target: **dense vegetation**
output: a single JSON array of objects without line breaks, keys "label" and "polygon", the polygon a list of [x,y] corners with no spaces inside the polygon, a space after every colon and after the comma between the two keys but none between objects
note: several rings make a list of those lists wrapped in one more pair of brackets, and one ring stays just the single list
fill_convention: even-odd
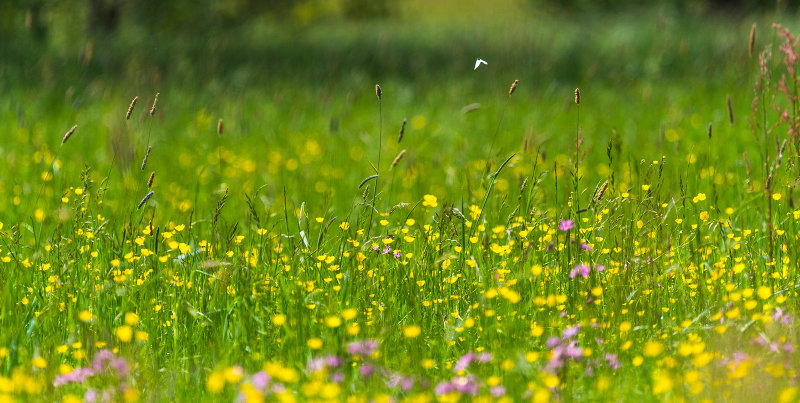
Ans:
[{"label": "dense vegetation", "polygon": [[[61,37],[28,35],[2,45],[0,119],[0,188],[6,196],[0,203],[0,401],[273,400],[549,401],[797,400],[797,286],[800,154],[796,28],[786,13],[744,17],[683,14],[668,7],[610,15],[546,12],[514,3],[489,6],[466,2],[455,16],[445,7],[378,20],[326,21],[290,28],[248,23],[181,41],[152,37],[124,23],[107,38],[79,30],[65,32],[67,14],[48,14]],[[473,68],[478,56],[489,64]]]}]

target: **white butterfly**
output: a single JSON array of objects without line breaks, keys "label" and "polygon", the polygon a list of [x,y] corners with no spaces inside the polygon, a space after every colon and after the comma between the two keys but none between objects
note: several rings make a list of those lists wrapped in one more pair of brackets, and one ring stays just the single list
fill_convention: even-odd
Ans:
[{"label": "white butterfly", "polygon": [[476,69],[482,64],[487,65],[489,64],[485,61],[479,58],[478,58],[475,63],[475,65],[474,70],[478,70]]}]

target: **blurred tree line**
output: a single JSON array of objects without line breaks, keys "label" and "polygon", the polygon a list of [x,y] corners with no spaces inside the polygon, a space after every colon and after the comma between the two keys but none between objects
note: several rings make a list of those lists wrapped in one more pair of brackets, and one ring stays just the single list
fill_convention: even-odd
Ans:
[{"label": "blurred tree line", "polygon": [[[26,31],[36,39],[43,40],[49,35],[62,33],[49,31],[61,29],[54,14],[59,13],[67,16],[72,29],[82,29],[85,35],[103,37],[116,33],[122,25],[137,27],[158,36],[189,35],[202,31],[207,32],[231,27],[249,21],[262,19],[298,25],[306,24],[322,18],[357,19],[380,18],[390,16],[398,10],[399,0],[173,0],[166,1],[156,0],[125,1],[121,0],[5,0],[5,6],[0,8],[0,32],[8,34]],[[800,0],[662,0],[655,3],[672,6],[677,9],[703,9],[709,11],[734,11],[749,12],[779,8],[794,8],[800,5]],[[542,7],[572,11],[611,11],[622,8],[643,6],[642,2],[635,0],[519,0],[535,8]]]},{"label": "blurred tree line", "polygon": [[45,39],[52,29],[58,29],[56,14],[69,15],[69,23],[81,27],[87,35],[104,36],[115,33],[123,25],[142,28],[155,34],[190,34],[194,32],[222,29],[239,24],[244,21],[263,19],[284,22],[288,19],[301,25],[320,17],[331,17],[351,19],[376,18],[386,17],[392,13],[392,0],[221,0],[139,0],[135,1],[113,0],[5,0],[5,6],[0,8],[0,32],[11,33],[27,30],[37,39]]}]

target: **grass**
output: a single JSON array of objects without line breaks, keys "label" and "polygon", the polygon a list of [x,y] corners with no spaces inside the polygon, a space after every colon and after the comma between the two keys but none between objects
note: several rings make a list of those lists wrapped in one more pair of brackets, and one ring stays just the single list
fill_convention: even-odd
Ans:
[{"label": "grass", "polygon": [[[634,57],[639,22],[631,21],[606,29],[611,39],[594,39],[582,57],[556,46],[531,73],[528,52],[503,52],[474,72],[471,53],[439,72],[422,68],[401,75],[386,61],[373,64],[386,75],[356,69],[349,75],[308,66],[310,81],[297,74],[251,87],[236,81],[251,74],[213,71],[208,87],[200,89],[170,74],[157,88],[92,75],[92,65],[73,82],[49,77],[27,87],[3,83],[0,128],[4,134],[0,210],[0,400],[111,400],[342,400],[346,399],[564,401],[797,400],[797,222],[800,216],[794,193],[798,154],[777,111],[788,107],[774,86],[784,68],[774,32],[761,23],[759,48],[774,39],[771,83],[755,116],[766,131],[747,125],[760,66],[746,54],[750,23],[730,19],[663,39],[658,48]],[[306,32],[307,40],[325,32],[347,38],[350,31],[325,27]],[[396,155],[405,148],[405,157],[394,168],[371,158]],[[602,52],[617,48],[626,64],[616,68]],[[358,185],[378,170],[371,195]],[[548,63],[572,59],[574,75]],[[375,81],[383,87],[378,116],[375,103]],[[574,88],[581,87],[580,121],[574,100]],[[408,121],[401,143],[395,140],[404,118]],[[134,96],[140,97],[128,121],[125,115]],[[417,33],[424,46],[434,28]],[[63,134],[77,123],[77,129],[62,146]],[[46,73],[47,61],[26,74]],[[789,140],[779,164],[777,154],[784,139]],[[681,27],[680,19],[668,17],[664,24]],[[145,169],[140,168],[148,145],[152,147]],[[509,98],[508,86],[518,78],[520,84]],[[526,43],[520,29],[511,44]],[[159,106],[149,114],[156,92]]]}]

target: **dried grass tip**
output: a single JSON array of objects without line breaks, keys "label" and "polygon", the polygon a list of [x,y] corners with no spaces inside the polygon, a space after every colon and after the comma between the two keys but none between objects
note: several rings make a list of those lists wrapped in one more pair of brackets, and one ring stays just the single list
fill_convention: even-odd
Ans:
[{"label": "dried grass tip", "polygon": [[74,125],[64,136],[61,143],[63,145],[74,133],[78,126],[76,125]]},{"label": "dried grass tip", "polygon": [[752,57],[754,51],[756,39],[756,25],[754,22],[753,24],[750,31],[748,46],[749,57]]},{"label": "dried grass tip", "polygon": [[128,109],[127,110],[126,116],[126,120],[129,120],[131,116],[135,106],[138,100],[138,96],[135,96],[131,102]]},{"label": "dried grass tip", "polygon": [[155,191],[151,191],[144,196],[144,197],[139,203],[137,207],[137,211],[139,209],[153,196],[154,192]]},{"label": "dried grass tip", "polygon": [[149,116],[153,116],[155,114],[157,105],[158,98],[160,94],[158,91],[155,95],[153,103],[151,108],[149,112]]},{"label": "dried grass tip", "polygon": [[376,94],[378,99],[381,100],[382,98],[382,90],[380,86],[381,85],[376,84],[375,87]]},{"label": "dried grass tip", "polygon": [[404,150],[400,151],[393,161],[391,165],[392,168],[394,168],[402,159],[406,152],[406,149],[402,149]]},{"label": "dried grass tip", "polygon": [[594,199],[598,201],[601,200],[608,187],[610,181],[606,180],[599,189]]},{"label": "dried grass tip", "polygon": [[574,92],[574,100],[575,104],[580,104],[581,97],[580,90],[579,88],[576,88]]},{"label": "dried grass tip", "polygon": [[513,94],[513,93],[516,89],[518,85],[519,81],[520,80],[515,80],[512,84],[509,90],[509,96]]},{"label": "dried grass tip", "polygon": [[222,135],[223,131],[223,119],[221,118],[219,118],[217,128],[217,133],[218,135]]}]

